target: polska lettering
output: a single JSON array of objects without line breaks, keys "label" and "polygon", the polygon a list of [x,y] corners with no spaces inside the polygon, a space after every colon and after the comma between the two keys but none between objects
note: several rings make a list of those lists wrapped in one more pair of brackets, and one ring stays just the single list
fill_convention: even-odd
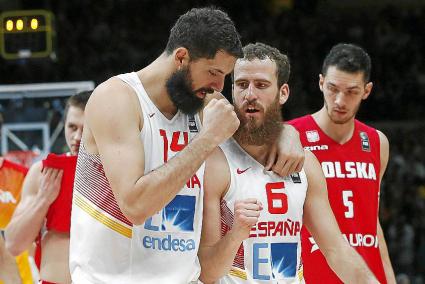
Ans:
[{"label": "polska lettering", "polygon": [[346,162],[342,164],[342,166],[340,162],[322,162],[322,169],[324,174],[326,178],[358,178],[376,180],[376,172],[373,163],[357,162]]}]

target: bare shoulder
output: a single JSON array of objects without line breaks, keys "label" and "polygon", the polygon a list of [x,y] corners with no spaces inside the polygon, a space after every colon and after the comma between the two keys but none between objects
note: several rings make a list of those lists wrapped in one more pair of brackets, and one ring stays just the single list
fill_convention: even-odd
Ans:
[{"label": "bare shoulder", "polygon": [[306,172],[306,173],[311,171],[319,166],[320,166],[320,164],[318,160],[314,154],[309,150],[304,150],[305,155],[305,159],[304,168]]},{"label": "bare shoulder", "polygon": [[210,192],[213,191],[221,196],[225,194],[230,184],[230,169],[225,155],[220,147],[217,147],[210,155],[206,160],[205,171],[205,190]]},{"label": "bare shoulder", "polygon": [[378,130],[376,130],[378,134],[381,146],[389,145],[389,141],[387,137],[382,131]]},{"label": "bare shoulder", "polygon": [[87,113],[87,117],[96,116],[95,114],[101,112],[101,113],[110,115],[117,114],[124,116],[139,113],[141,110],[137,96],[132,88],[126,83],[116,77],[112,77],[95,88],[86,106]]}]

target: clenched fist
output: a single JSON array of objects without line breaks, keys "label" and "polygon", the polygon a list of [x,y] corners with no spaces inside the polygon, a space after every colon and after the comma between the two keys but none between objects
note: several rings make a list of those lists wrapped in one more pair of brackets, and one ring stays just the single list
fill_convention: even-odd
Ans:
[{"label": "clenched fist", "polygon": [[226,100],[222,99],[218,100],[216,99],[212,99],[203,110],[203,127],[201,133],[208,136],[211,142],[218,145],[226,140],[231,137],[238,128],[240,123],[235,112],[234,111],[234,107]]},{"label": "clenched fist", "polygon": [[260,215],[261,211],[263,208],[262,204],[257,199],[253,198],[248,198],[243,200],[237,200],[234,205],[234,221],[233,226],[231,230],[233,235],[241,239],[241,241],[249,237],[249,234],[252,226],[256,224]]}]

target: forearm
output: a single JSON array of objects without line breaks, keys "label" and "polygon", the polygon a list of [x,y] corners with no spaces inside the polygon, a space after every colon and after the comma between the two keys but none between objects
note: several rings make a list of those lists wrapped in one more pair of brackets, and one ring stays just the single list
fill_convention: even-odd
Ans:
[{"label": "forearm", "polygon": [[201,272],[200,279],[204,284],[213,283],[225,275],[229,272],[232,266],[236,254],[242,243],[242,239],[233,236],[232,231],[230,231],[221,239],[215,245],[210,247],[200,248],[199,254],[201,266]]},{"label": "forearm", "polygon": [[3,241],[2,237],[0,235],[0,278],[5,284],[12,283],[21,283],[16,263],[15,258],[10,255],[6,250]]},{"label": "forearm", "polygon": [[386,243],[381,226],[379,224],[378,226],[378,241],[380,253],[383,264],[385,274],[386,278],[388,284],[394,284],[396,283],[395,276],[390,259]]},{"label": "forearm", "polygon": [[375,277],[368,267],[364,261],[352,247],[346,245],[338,249],[333,249],[327,252],[323,252],[327,261],[329,265],[332,269],[344,283],[378,283]]},{"label": "forearm", "polygon": [[140,178],[136,183],[132,194],[128,196],[128,204],[130,205],[132,218],[137,224],[141,224],[148,218],[156,213],[172,200],[181,189],[196,172],[210,153],[214,150],[217,145],[213,143],[209,139],[199,134],[193,141],[174,157],[165,164]]},{"label": "forearm", "polygon": [[43,225],[49,206],[39,199],[34,198],[33,200],[28,201],[23,209],[19,211],[19,213],[14,215],[5,232],[6,244],[7,249],[12,255],[16,256],[28,248],[38,235]]}]

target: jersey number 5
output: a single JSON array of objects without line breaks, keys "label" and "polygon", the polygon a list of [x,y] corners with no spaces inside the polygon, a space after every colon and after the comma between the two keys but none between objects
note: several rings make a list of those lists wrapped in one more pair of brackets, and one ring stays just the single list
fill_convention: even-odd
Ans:
[{"label": "jersey number 5", "polygon": [[353,218],[354,216],[354,208],[352,199],[353,195],[353,192],[350,190],[345,190],[343,191],[342,192],[342,197],[344,206],[348,208],[347,209],[344,214],[346,218]]},{"label": "jersey number 5", "polygon": [[266,187],[266,189],[268,208],[269,213],[274,214],[283,214],[287,213],[288,209],[288,203],[287,196],[284,192],[284,183],[282,182],[277,182],[273,183],[267,183],[265,189]]}]

